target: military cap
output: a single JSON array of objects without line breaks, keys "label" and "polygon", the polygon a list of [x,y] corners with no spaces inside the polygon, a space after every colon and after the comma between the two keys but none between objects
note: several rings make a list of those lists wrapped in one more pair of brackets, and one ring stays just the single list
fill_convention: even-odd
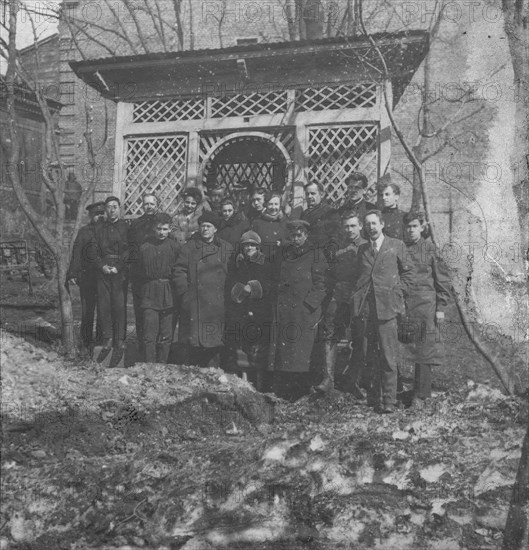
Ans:
[{"label": "military cap", "polygon": [[288,231],[292,231],[301,229],[306,231],[308,232],[310,227],[310,223],[305,220],[292,220],[288,222],[286,226]]},{"label": "military cap", "polygon": [[204,211],[198,219],[198,223],[200,224],[205,223],[210,223],[216,227],[218,229],[219,229],[221,221],[219,217],[213,212],[209,211]]},{"label": "military cap", "polygon": [[103,201],[99,201],[88,205],[85,210],[92,214],[103,213],[104,213],[105,209],[105,202]]}]

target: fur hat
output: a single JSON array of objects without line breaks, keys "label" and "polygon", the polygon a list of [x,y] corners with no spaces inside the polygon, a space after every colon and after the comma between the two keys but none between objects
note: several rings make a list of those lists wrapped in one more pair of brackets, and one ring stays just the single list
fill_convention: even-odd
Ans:
[{"label": "fur hat", "polygon": [[240,241],[240,244],[252,243],[258,245],[262,244],[261,243],[261,239],[259,235],[255,232],[250,230],[242,234]]},{"label": "fur hat", "polygon": [[221,220],[214,212],[208,211],[204,211],[198,219],[198,223],[200,224],[205,223],[209,223],[213,225],[218,229],[220,228]]}]

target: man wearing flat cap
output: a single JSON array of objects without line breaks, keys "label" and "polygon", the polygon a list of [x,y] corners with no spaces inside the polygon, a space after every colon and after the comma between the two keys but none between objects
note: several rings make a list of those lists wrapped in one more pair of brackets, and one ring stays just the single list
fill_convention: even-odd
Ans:
[{"label": "man wearing flat cap", "polygon": [[175,267],[174,275],[176,292],[180,300],[180,316],[178,340],[181,347],[178,363],[196,364],[202,367],[218,366],[220,352],[223,346],[225,310],[226,283],[229,263],[233,260],[233,249],[230,244],[218,238],[216,234],[220,225],[220,219],[214,212],[204,211],[199,219],[199,230],[183,247]]},{"label": "man wearing flat cap", "polygon": [[121,203],[118,197],[110,196],[105,201],[106,220],[96,225],[95,234],[96,253],[95,261],[97,268],[98,316],[101,320],[103,341],[103,349],[96,360],[101,363],[113,349],[110,368],[118,365],[124,353],[126,330],[126,310],[125,295],[129,248],[128,237],[128,224],[120,218]]},{"label": "man wearing flat cap", "polygon": [[[104,202],[95,202],[86,207],[89,217],[89,223],[80,228],[74,242],[70,264],[67,273],[66,280],[78,285],[80,293],[81,305],[81,341],[84,347],[91,351],[94,344],[94,320],[97,297],[97,267],[95,263],[95,248],[93,243],[96,224],[104,217],[105,211]],[[100,320],[98,315],[96,334],[100,336]]]},{"label": "man wearing flat cap", "polygon": [[246,373],[250,382],[252,382],[258,391],[267,391],[265,377],[272,317],[272,305],[274,298],[273,264],[261,250],[261,239],[256,232],[250,230],[242,234],[239,243],[241,251],[236,257],[230,269],[228,290],[230,294],[227,302],[225,340],[237,367],[237,373]]}]

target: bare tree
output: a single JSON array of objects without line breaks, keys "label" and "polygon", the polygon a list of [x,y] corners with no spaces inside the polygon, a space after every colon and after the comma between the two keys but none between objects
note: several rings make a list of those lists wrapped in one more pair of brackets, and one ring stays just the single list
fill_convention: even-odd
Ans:
[{"label": "bare tree", "polygon": [[[7,62],[5,82],[8,117],[8,139],[4,139],[2,144],[7,156],[6,173],[13,190],[24,213],[52,255],[56,268],[63,345],[65,354],[70,357],[75,351],[72,304],[68,290],[65,285],[66,275],[73,239],[82,221],[83,211],[95,188],[96,178],[88,178],[81,183],[82,190],[76,219],[72,236],[66,222],[66,200],[68,172],[61,158],[57,128],[57,121],[37,80],[20,63],[16,47],[17,29],[17,16],[24,7],[18,0],[9,0],[8,40],[1,45],[0,52]],[[22,182],[18,168],[20,160],[20,143],[16,109],[16,90],[22,87],[31,92],[38,103],[44,121],[45,147],[40,174],[43,183],[52,201],[53,216],[44,215],[32,206]],[[88,123],[84,133],[87,159],[94,172],[97,166],[97,154],[100,147],[94,144],[93,135]],[[35,41],[35,65],[38,74],[40,66],[40,55],[35,24],[30,12],[29,19],[32,24]],[[91,118],[87,109],[86,117],[89,124]],[[102,137],[102,146],[106,141],[106,132]]]}]

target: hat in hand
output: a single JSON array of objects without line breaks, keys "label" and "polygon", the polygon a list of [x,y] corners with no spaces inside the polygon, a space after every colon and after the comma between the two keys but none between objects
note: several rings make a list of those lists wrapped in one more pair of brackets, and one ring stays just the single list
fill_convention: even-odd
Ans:
[{"label": "hat in hand", "polygon": [[247,291],[245,290],[245,286],[247,286],[242,283],[238,282],[236,282],[231,291],[231,297],[234,302],[239,304],[243,302],[248,295]]}]

